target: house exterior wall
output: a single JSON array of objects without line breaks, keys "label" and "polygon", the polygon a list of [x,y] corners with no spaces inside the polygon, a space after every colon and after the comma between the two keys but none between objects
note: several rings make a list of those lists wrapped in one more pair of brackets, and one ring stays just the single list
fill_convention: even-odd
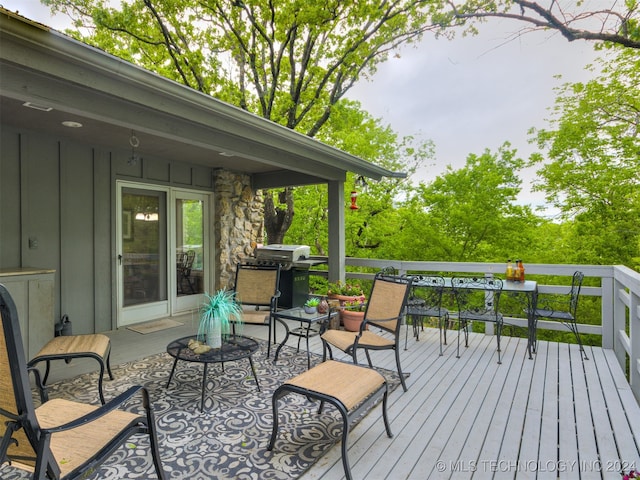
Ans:
[{"label": "house exterior wall", "polygon": [[143,183],[213,192],[212,229],[213,284],[218,288],[229,285],[235,263],[251,251],[251,241],[261,241],[262,223],[261,195],[251,190],[250,176],[191,164],[184,159],[145,158],[133,165],[129,165],[130,147],[120,149],[89,145],[43,133],[19,131],[2,123],[0,130],[0,269],[35,267],[55,270],[55,319],[67,313],[73,324],[73,334],[90,333],[111,330],[116,326],[116,242],[115,235],[116,201],[116,180],[138,181]]}]

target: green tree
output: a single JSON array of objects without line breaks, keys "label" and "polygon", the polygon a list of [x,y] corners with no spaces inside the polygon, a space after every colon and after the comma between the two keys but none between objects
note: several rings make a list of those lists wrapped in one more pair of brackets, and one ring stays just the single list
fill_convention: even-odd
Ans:
[{"label": "green tree", "polygon": [[[374,0],[328,0],[317,2],[294,0],[271,1],[267,0],[124,0],[119,9],[110,8],[105,0],[43,0],[44,3],[74,19],[77,30],[70,33],[83,41],[186,85],[313,137],[317,135],[330,117],[334,108],[356,81],[368,76],[401,44],[418,40],[424,32],[434,27],[429,23],[431,2],[427,0],[397,0],[393,2]],[[287,189],[283,195],[288,199],[283,204],[269,203],[264,211],[268,239],[281,239],[293,219],[292,191]]]},{"label": "green tree", "polygon": [[546,159],[539,155],[532,156],[531,164],[541,164],[534,189],[545,192],[547,201],[559,208],[566,220],[573,220],[572,243],[575,247],[575,261],[600,264],[615,263],[633,264],[632,258],[639,255],[638,245],[640,236],[640,93],[640,53],[632,49],[618,49],[610,60],[602,60],[601,75],[587,83],[565,84],[559,90],[551,124],[553,129],[534,131],[539,148],[546,150]]},{"label": "green tree", "polygon": [[516,172],[523,167],[524,161],[516,157],[516,151],[506,142],[495,154],[487,150],[481,155],[469,154],[464,167],[456,171],[449,166],[445,173],[427,185],[420,185],[417,195],[413,200],[418,207],[413,209],[414,215],[409,219],[411,238],[404,239],[413,244],[412,256],[417,260],[484,261],[502,261],[527,249],[533,228],[539,221],[528,208],[515,204],[521,182]]},{"label": "green tree", "polygon": [[[346,255],[393,258],[397,231],[402,229],[402,219],[398,211],[404,199],[408,198],[412,191],[411,176],[419,165],[432,161],[434,153],[433,144],[428,141],[419,141],[412,137],[398,138],[396,133],[363,110],[358,102],[344,100],[339,103],[318,138],[367,160],[373,161],[386,168],[407,173],[407,179],[389,178],[367,183],[349,173],[346,183],[345,194],[345,206],[350,206],[350,194],[353,187],[358,193],[358,210],[348,209],[345,220],[346,246]],[[327,242],[327,190],[325,184],[296,188],[295,199],[297,214],[286,238],[287,243],[311,243],[318,254],[326,254]]]}]

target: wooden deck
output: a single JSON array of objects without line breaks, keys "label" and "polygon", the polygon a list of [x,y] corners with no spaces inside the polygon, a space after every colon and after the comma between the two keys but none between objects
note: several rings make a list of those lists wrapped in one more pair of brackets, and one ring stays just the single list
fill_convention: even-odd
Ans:
[{"label": "wooden deck", "polygon": [[[640,408],[611,351],[593,347],[586,348],[590,360],[583,361],[575,345],[541,342],[533,360],[527,359],[525,339],[503,337],[502,365],[498,365],[494,337],[472,334],[469,347],[456,359],[455,332],[451,332],[443,356],[439,356],[437,330],[426,328],[418,342],[409,337],[408,349],[401,352],[403,370],[409,374],[407,393],[398,388],[390,396],[389,413],[394,437],[390,440],[386,435],[378,407],[350,432],[349,453],[354,479],[526,478],[619,479],[621,469],[640,468]],[[190,317],[185,317],[185,326],[145,335],[123,329],[109,333],[113,342],[112,364],[116,364],[165,350],[169,340],[195,331]],[[330,480],[343,478],[340,445],[336,445],[301,478]],[[395,370],[395,360],[390,352],[375,352],[371,355],[377,365]],[[77,363],[52,372],[52,380],[80,373],[86,366]],[[266,338],[267,328],[245,326],[245,334]],[[319,339],[313,338],[310,350],[321,353]]]}]

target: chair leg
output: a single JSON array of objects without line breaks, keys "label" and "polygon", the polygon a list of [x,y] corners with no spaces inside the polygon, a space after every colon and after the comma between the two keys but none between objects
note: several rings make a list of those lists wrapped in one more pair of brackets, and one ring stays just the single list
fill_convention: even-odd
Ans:
[{"label": "chair leg", "polygon": [[275,332],[273,332],[273,339],[272,338],[272,323],[270,318],[268,327],[267,348],[267,358],[271,357],[270,356],[270,349],[272,340],[276,340],[275,339]]},{"label": "chair leg", "polygon": [[[370,354],[368,349],[365,349],[365,353],[368,363],[369,367],[372,368],[373,368],[373,364],[371,360]],[[354,355],[354,361],[355,359],[355,353]]]},{"label": "chair leg", "polygon": [[159,480],[165,480],[165,474],[162,465],[156,431],[156,424],[155,419],[148,394],[148,391],[142,389],[143,403],[146,411],[147,423],[147,428],[148,432],[153,463]]},{"label": "chair leg", "polygon": [[267,446],[267,450],[271,451],[273,448],[277,434],[279,424],[278,409],[278,400],[284,393],[281,386],[275,391],[272,397],[272,406],[273,416],[272,433],[269,442]]},{"label": "chair leg", "polygon": [[588,360],[589,359],[584,348],[579,331],[578,330],[577,325],[574,320],[574,322],[566,322],[564,323],[567,327],[574,335],[578,343],[581,354],[583,356],[584,360]]},{"label": "chair leg", "polygon": [[407,350],[408,340],[408,336],[409,326],[407,323],[405,326],[405,345],[404,349]]},{"label": "chair leg", "polygon": [[43,377],[42,382],[43,386],[46,386],[48,378],[50,371],[50,360],[46,360],[45,365],[46,363],[45,369],[45,373]]},{"label": "chair leg", "polygon": [[396,359],[397,368],[400,379],[404,391],[405,393],[408,389],[405,382],[404,375],[402,371],[400,360],[400,353],[397,348],[394,348]]},{"label": "chair leg", "polygon": [[332,351],[328,343],[324,341],[323,342],[323,357],[322,362],[326,361],[327,357],[327,350],[329,353],[329,359],[333,360],[333,356]]},{"label": "chair leg", "polygon": [[388,386],[385,390],[383,397],[383,401],[382,405],[383,411],[383,418],[385,425],[385,427],[388,437],[391,438],[393,437],[393,434],[391,430],[387,412],[388,394]]},{"label": "chair leg", "polygon": [[496,332],[497,344],[498,360],[498,364],[501,364],[501,347],[500,342],[501,338],[502,324],[501,322],[497,323],[496,324]]},{"label": "chair leg", "polygon": [[445,345],[447,345],[447,330],[449,327],[449,319],[448,315],[443,316],[445,317],[439,317],[442,325],[443,331],[444,346]]},{"label": "chair leg", "polygon": [[447,325],[445,322],[445,318],[443,317],[439,317],[439,323],[438,321],[439,329],[439,355],[443,357],[443,350],[442,346],[447,344],[446,335],[446,331]]},{"label": "chair leg", "polygon": [[102,404],[103,406],[106,402],[105,401],[103,390],[103,380],[105,368],[104,362],[100,360],[98,360],[100,367],[100,369],[98,383],[99,396]]},{"label": "chair leg", "polygon": [[12,437],[15,431],[19,430],[22,426],[16,422],[10,421],[12,422],[7,422],[5,432],[0,443],[0,465],[7,461],[6,453],[8,449],[11,444],[17,445],[17,440],[13,439]]},{"label": "chair leg", "polygon": [[346,479],[348,480],[352,480],[352,477],[348,457],[348,453],[347,442],[349,430],[349,423],[346,412],[342,412],[343,423],[342,442],[341,448],[342,452],[342,461]]},{"label": "chair leg", "polygon": [[109,348],[109,353],[107,354],[106,363],[107,370],[110,378],[110,380],[114,380],[114,377],[111,369],[110,360],[110,346]]}]

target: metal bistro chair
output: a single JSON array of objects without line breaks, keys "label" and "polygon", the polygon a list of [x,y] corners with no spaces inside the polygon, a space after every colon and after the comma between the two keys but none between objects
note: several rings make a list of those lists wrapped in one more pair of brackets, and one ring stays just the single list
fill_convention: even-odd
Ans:
[{"label": "metal bistro chair", "polygon": [[573,273],[571,289],[568,295],[563,295],[562,298],[556,297],[547,299],[541,306],[535,308],[534,313],[536,327],[539,318],[544,318],[552,320],[559,321],[569,329],[574,335],[578,343],[580,351],[586,361],[588,358],[583,346],[576,322],[576,313],[578,305],[580,291],[584,276],[583,272],[577,271]]},{"label": "metal bistro chair", "polygon": [[479,321],[495,324],[496,328],[497,349],[498,355],[498,364],[501,364],[501,349],[500,344],[503,321],[503,316],[499,311],[499,301],[503,285],[502,280],[498,279],[481,277],[452,277],[452,288],[458,308],[458,324],[457,357],[460,358],[460,334],[462,330],[465,337],[465,347],[468,347],[468,333],[469,325],[474,321]]},{"label": "metal bistro chair", "polygon": [[[442,300],[445,287],[445,279],[441,276],[432,276],[412,275],[412,293],[407,303],[406,315],[412,319],[413,334],[417,341],[419,341],[420,330],[423,329],[423,318],[436,318],[438,323],[440,342],[440,355],[443,355],[442,344],[447,345],[446,333],[450,320],[448,309],[442,307]],[[405,333],[405,350],[407,347],[408,327]]]},{"label": "metal bistro chair", "polygon": [[[57,480],[83,478],[98,467],[133,435],[140,434],[147,435],[157,478],[161,480],[165,478],[161,462],[155,430],[155,421],[148,393],[144,387],[133,386],[106,404],[100,406],[85,404],[59,398],[46,401],[38,370],[27,366],[15,304],[5,287],[0,284],[0,436],[0,464],[10,460],[15,468],[34,472],[32,478],[39,480],[50,479]],[[29,373],[34,374],[36,384],[39,388],[41,404],[36,408],[32,395]],[[121,409],[125,403],[140,410],[141,414],[129,412]],[[140,407],[132,403],[135,397]]]},{"label": "metal bistro chair", "polygon": [[182,287],[185,281],[187,282],[191,294],[197,293],[191,277],[191,273],[196,253],[194,250],[187,250],[186,252],[182,252],[177,254],[178,288],[178,293],[186,293]]},{"label": "metal bistro chair", "polygon": [[[269,328],[268,336],[267,357],[269,357],[271,344],[276,342],[275,324],[273,314],[278,310],[278,300],[280,296],[279,284],[280,276],[280,265],[259,265],[237,264],[234,286],[236,301],[244,307],[242,323],[256,325],[263,325]],[[236,322],[230,319],[234,335],[236,332]]]},{"label": "metal bistro chair", "polygon": [[383,350],[390,349],[395,351],[397,369],[404,391],[407,391],[404,376],[401,369],[399,348],[400,330],[405,313],[407,300],[413,278],[402,276],[386,275],[378,272],[375,277],[363,319],[358,332],[331,329],[324,332],[321,337],[323,344],[323,359],[326,359],[327,350],[331,359],[333,358],[331,345],[352,356],[353,362],[357,364],[357,350],[362,348],[365,352],[369,366],[373,366],[369,352],[371,350]]}]

